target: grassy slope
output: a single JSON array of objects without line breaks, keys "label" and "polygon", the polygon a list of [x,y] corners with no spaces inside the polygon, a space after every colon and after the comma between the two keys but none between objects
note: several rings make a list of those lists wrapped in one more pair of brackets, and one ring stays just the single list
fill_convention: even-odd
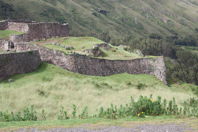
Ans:
[{"label": "grassy slope", "polygon": [[[57,67],[50,64],[44,64],[35,72],[23,75],[17,75],[11,78],[15,81],[10,83],[6,81],[0,83],[0,106],[1,110],[17,111],[31,105],[35,105],[40,112],[44,108],[47,112],[49,117],[53,119],[56,118],[56,115],[61,106],[64,106],[70,113],[71,111],[72,104],[76,104],[79,108],[80,112],[87,105],[89,109],[89,113],[95,113],[98,108],[102,106],[107,107],[112,103],[117,105],[127,103],[132,95],[136,99],[141,95],[145,95],[150,96],[152,93],[154,97],[158,96],[162,96],[164,98],[171,99],[176,96],[176,100],[180,103],[189,98],[194,96],[189,89],[188,90],[189,85],[183,87],[179,85],[168,87],[158,80],[153,76],[147,75],[136,75],[122,74],[105,77],[87,76],[69,72]],[[138,90],[137,87],[141,83],[146,85],[144,90]]]},{"label": "grassy slope", "polygon": [[[64,38],[54,38],[43,41],[33,42],[35,43],[51,49],[58,50],[64,52],[65,54],[76,53],[82,54],[89,55],[86,51],[87,50],[93,49],[97,44],[103,44],[104,42],[96,38],[92,37],[68,37]],[[124,50],[124,47],[120,46],[114,46],[110,45],[111,47],[111,49],[107,50],[103,48],[101,48],[102,52],[104,52],[105,56],[103,57],[99,57],[99,58],[115,60],[120,59],[126,60],[127,59],[132,59],[139,58],[143,57],[137,54],[138,53],[129,52]],[[66,46],[68,47],[72,47],[75,49],[70,50],[66,50],[64,47]],[[59,45],[55,45],[52,43],[58,43]],[[59,46],[60,44],[62,46]]]},{"label": "grassy slope", "polygon": [[[63,20],[69,23],[72,31],[72,33],[87,34],[97,34],[103,32],[109,32],[111,36],[115,39],[130,35],[134,37],[143,36],[149,33],[158,33],[164,35],[169,35],[175,32],[181,35],[186,34],[191,34],[195,31],[193,30],[198,27],[197,23],[198,17],[197,10],[198,12],[198,4],[197,0],[165,0],[167,1],[161,0],[115,0],[111,1],[103,0],[84,0],[86,1],[78,0],[41,0],[37,1],[33,0],[17,0],[13,1],[9,0],[2,0],[6,3],[10,4],[13,9],[17,12],[20,12],[19,18],[23,18],[23,14],[27,18],[23,13],[29,14],[29,17],[34,20],[49,21],[61,21]],[[108,15],[104,15],[97,12],[97,8],[103,9],[109,11]]]}]

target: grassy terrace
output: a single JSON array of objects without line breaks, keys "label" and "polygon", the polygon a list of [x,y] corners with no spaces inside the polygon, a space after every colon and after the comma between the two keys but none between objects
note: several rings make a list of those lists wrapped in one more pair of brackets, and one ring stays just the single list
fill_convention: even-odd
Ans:
[{"label": "grassy terrace", "polygon": [[[35,43],[51,49],[58,50],[64,52],[65,54],[76,53],[83,54],[87,55],[87,54],[86,50],[93,49],[93,48],[95,45],[104,43],[104,42],[96,38],[92,37],[68,37],[64,38],[54,38],[43,41],[41,41],[35,42]],[[118,59],[124,59],[122,60],[131,59],[139,58],[143,57],[135,53],[124,50],[124,47],[118,47],[110,45],[112,47],[108,50],[101,48],[101,49],[104,54],[104,56],[102,57],[97,57],[100,58],[109,59],[113,60]],[[71,47],[73,47],[73,49],[68,49],[70,50],[65,49],[64,46]],[[60,45],[55,45],[54,43],[58,43]]]},{"label": "grassy terrace", "polygon": [[[111,76],[103,77],[90,76],[82,75],[70,72],[50,64],[42,64],[40,68],[36,71],[32,73],[17,75],[12,77],[13,81],[9,83],[7,80],[0,82],[0,105],[1,111],[21,111],[25,107],[27,107],[31,105],[35,105],[35,109],[39,111],[43,109],[46,111],[48,119],[57,119],[57,113],[60,109],[61,106],[64,106],[67,111],[71,114],[73,104],[77,105],[78,109],[77,109],[80,113],[87,105],[89,114],[94,114],[102,106],[105,108],[113,104],[117,105],[124,104],[129,102],[131,95],[135,100],[141,95],[149,96],[153,93],[153,97],[161,96],[166,99],[170,100],[174,97],[176,97],[178,104],[194,96],[189,87],[197,87],[195,86],[186,84],[184,85],[173,85],[169,87],[165,85],[153,76],[149,75],[142,75],[120,74]],[[142,86],[140,90],[139,88],[140,84]]]},{"label": "grassy terrace", "polygon": [[15,31],[9,30],[0,30],[0,39],[6,39],[10,37],[8,36],[14,35],[18,35],[23,33]]}]

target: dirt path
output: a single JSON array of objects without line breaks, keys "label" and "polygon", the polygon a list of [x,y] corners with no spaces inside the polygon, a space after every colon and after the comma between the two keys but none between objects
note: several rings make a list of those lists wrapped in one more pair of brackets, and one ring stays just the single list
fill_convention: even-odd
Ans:
[{"label": "dirt path", "polygon": [[24,128],[20,129],[14,132],[198,132],[198,130],[194,130],[186,126],[181,124],[179,125],[173,124],[155,125],[150,125],[144,124],[146,125],[142,125],[130,128],[131,127],[117,127],[115,126],[99,128],[95,129],[79,128],[53,128],[46,130],[42,130],[35,128],[28,128],[30,129]]}]

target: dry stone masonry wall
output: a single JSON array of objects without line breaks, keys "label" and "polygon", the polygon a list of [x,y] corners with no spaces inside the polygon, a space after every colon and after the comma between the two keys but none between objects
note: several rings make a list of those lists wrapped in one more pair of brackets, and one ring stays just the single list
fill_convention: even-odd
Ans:
[{"label": "dry stone masonry wall", "polygon": [[19,42],[23,41],[27,42],[36,40],[40,40],[49,38],[54,37],[65,37],[69,35],[69,31],[68,26],[67,24],[49,23],[32,23],[28,24],[28,31],[24,34],[11,36],[10,40],[15,42]]},{"label": "dry stone masonry wall", "polygon": [[18,35],[14,35],[10,37],[10,40],[14,42],[27,42],[36,40],[40,40],[49,38],[54,37],[65,37],[69,35],[69,28],[68,24],[50,23],[44,23],[30,22],[26,22],[8,21],[0,21],[0,30],[12,30],[24,33],[25,34]]},{"label": "dry stone masonry wall", "polygon": [[28,24],[29,23],[24,23],[20,22],[22,23],[14,22],[8,22],[8,28],[6,29],[20,32],[25,32],[23,33],[28,32],[29,29]]},{"label": "dry stone masonry wall", "polygon": [[66,55],[63,53],[59,51],[49,49],[32,44],[26,44],[22,43],[15,46],[17,51],[32,50],[37,50],[40,52],[41,58],[42,61],[49,62],[56,65],[68,70],[74,72],[87,75],[101,76],[105,76],[122,73],[137,74],[148,74],[156,76],[159,80],[163,81],[166,85],[166,68],[164,62],[164,58],[162,57],[148,58],[143,58],[131,60],[110,60],[94,58],[91,58],[87,56],[79,55]]},{"label": "dry stone masonry wall", "polygon": [[6,79],[12,75],[26,73],[31,72],[38,68],[38,67],[41,63],[41,61],[40,56],[38,51],[27,51],[29,52],[14,53],[4,54],[0,54],[0,80]]}]

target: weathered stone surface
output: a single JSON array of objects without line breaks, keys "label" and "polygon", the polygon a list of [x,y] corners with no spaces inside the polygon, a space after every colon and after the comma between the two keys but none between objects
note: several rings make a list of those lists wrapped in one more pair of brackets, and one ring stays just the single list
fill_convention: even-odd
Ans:
[{"label": "weathered stone surface", "polygon": [[8,21],[4,20],[5,21],[0,21],[0,30],[4,30],[8,28]]},{"label": "weathered stone surface", "polygon": [[90,56],[97,57],[101,57],[105,56],[105,54],[99,47],[95,47],[92,49],[85,50],[86,53]]},{"label": "weathered stone surface", "polygon": [[11,36],[10,39],[11,40],[14,42],[21,42],[23,41],[27,42],[37,40],[47,39],[53,37],[65,37],[69,35],[69,29],[68,24],[51,23],[28,23],[28,31],[24,34]]},{"label": "weathered stone surface", "polygon": [[42,61],[49,62],[56,65],[68,70],[74,72],[82,74],[98,76],[105,76],[122,73],[137,74],[148,74],[156,76],[159,80],[163,81],[166,85],[166,72],[165,74],[166,68],[164,62],[164,58],[162,57],[148,58],[143,58],[131,60],[108,60],[95,58],[91,58],[87,56],[79,55],[66,55],[63,53],[59,51],[53,50],[38,46],[39,45],[27,44],[22,43],[16,45],[16,50],[18,51],[31,50],[39,50],[41,57]]},{"label": "weathered stone surface", "polygon": [[27,51],[29,52],[14,53],[4,54],[0,54],[0,80],[5,79],[12,75],[17,74],[26,73],[34,71],[41,63],[41,61],[40,56],[38,51]]},{"label": "weathered stone surface", "polygon": [[0,30],[13,30],[15,31],[22,32],[25,34],[17,35],[10,36],[10,40],[14,42],[27,42],[36,40],[40,40],[49,38],[54,37],[65,37],[69,35],[69,28],[68,24],[50,23],[45,23],[29,22],[5,21],[0,21]]},{"label": "weathered stone surface", "polygon": [[25,32],[23,33],[28,32],[29,28],[28,23],[20,22],[21,23],[17,22],[8,22],[8,28],[6,29],[20,32]]},{"label": "weathered stone surface", "polygon": [[14,43],[12,41],[6,40],[0,40],[0,49],[5,51],[9,51],[14,50]]}]

